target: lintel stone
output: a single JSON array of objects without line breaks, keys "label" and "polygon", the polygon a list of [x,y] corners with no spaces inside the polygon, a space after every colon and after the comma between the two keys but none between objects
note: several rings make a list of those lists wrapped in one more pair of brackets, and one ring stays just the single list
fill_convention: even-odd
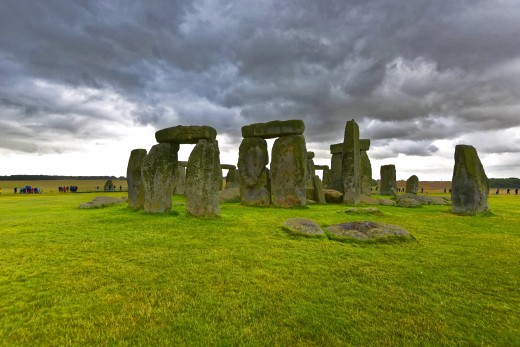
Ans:
[{"label": "lintel stone", "polygon": [[330,153],[333,154],[342,154],[343,152],[343,148],[344,144],[342,143],[336,143],[338,144],[334,144],[330,145]]},{"label": "lintel stone", "polygon": [[214,128],[207,126],[184,126],[181,125],[163,129],[156,132],[155,135],[157,142],[162,143],[196,144],[202,139],[212,140],[216,139],[217,132]]},{"label": "lintel stone", "polygon": [[325,165],[315,165],[314,168],[316,170],[329,170],[329,166]]},{"label": "lintel stone", "polygon": [[222,164],[220,165],[221,169],[225,169],[230,170],[236,169],[236,166],[231,164]]},{"label": "lintel stone", "polygon": [[370,139],[361,139],[360,138],[359,143],[360,150],[368,151],[370,148]]},{"label": "lintel stone", "polygon": [[315,157],[315,153],[311,151],[308,151],[307,154],[307,159],[313,159]]},{"label": "lintel stone", "polygon": [[265,123],[258,123],[247,125],[242,127],[242,134],[243,138],[249,138],[256,137],[266,139],[275,138],[283,136],[296,135],[300,135],[304,133],[305,127],[303,120],[293,120],[281,121],[275,120],[277,121],[273,121]]}]

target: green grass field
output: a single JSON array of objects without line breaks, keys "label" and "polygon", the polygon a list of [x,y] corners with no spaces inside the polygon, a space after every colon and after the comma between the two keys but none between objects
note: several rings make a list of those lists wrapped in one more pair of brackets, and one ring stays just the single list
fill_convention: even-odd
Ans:
[{"label": "green grass field", "polygon": [[[382,216],[352,216],[342,213],[343,205],[312,205],[306,209],[248,208],[235,203],[221,204],[222,217],[218,219],[196,219],[186,215],[184,206],[174,206],[171,214],[157,215],[131,210],[125,205],[89,210],[77,209],[79,204],[90,200],[99,194],[68,194],[49,193],[38,195],[0,194],[0,345],[41,346],[83,345],[254,346],[408,346],[476,345],[520,346],[520,196],[490,196],[491,216],[465,217],[451,215],[447,206],[426,206],[414,209],[381,206]],[[404,243],[343,243],[326,239],[296,237],[282,230],[282,222],[291,217],[310,218],[323,226],[349,221],[373,220],[396,224],[408,230],[417,241]],[[175,196],[174,201],[183,203],[183,198]],[[105,193],[115,197],[125,193]]]}]

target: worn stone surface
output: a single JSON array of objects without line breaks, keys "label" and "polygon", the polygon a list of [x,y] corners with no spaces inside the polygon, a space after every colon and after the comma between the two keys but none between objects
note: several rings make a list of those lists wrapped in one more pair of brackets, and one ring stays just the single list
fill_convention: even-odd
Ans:
[{"label": "worn stone surface", "polygon": [[331,189],[323,189],[324,196],[327,203],[335,203],[337,204],[342,203],[343,199],[343,193],[339,191]]},{"label": "worn stone surface", "polygon": [[344,191],[343,200],[344,204],[353,204],[355,205],[360,203],[361,186],[360,185],[361,180],[360,169],[361,162],[360,161],[359,136],[359,127],[355,121],[352,120],[347,122],[345,127],[342,163],[343,193]]},{"label": "worn stone surface", "polygon": [[371,195],[372,175],[372,170],[371,163],[366,151],[362,150],[360,152],[360,173],[361,177],[360,181],[361,187],[361,194],[367,195]]},{"label": "worn stone surface", "polygon": [[114,190],[114,186],[115,187],[112,181],[112,179],[111,181],[110,179],[106,181],[104,185],[104,191],[110,191]]},{"label": "worn stone surface", "polygon": [[400,207],[412,208],[421,207],[422,205],[422,203],[420,201],[413,198],[407,197],[400,197],[397,201],[396,205]]},{"label": "worn stone surface", "polygon": [[307,165],[306,187],[313,189],[313,178],[316,174],[315,171],[315,167],[313,159],[309,159],[308,155],[306,161]]},{"label": "worn stone surface", "polygon": [[382,214],[379,210],[378,208],[372,207],[352,207],[343,211],[344,213],[349,214]]},{"label": "worn stone surface", "polygon": [[178,166],[185,167],[187,167],[187,163],[189,162],[186,161],[178,161]]},{"label": "worn stone surface", "polygon": [[231,164],[221,164],[221,169],[231,170],[235,170],[236,168],[236,166]]},{"label": "worn stone surface", "polygon": [[397,190],[396,177],[396,172],[395,165],[384,165],[380,167],[381,182],[380,195],[393,195],[391,188]]},{"label": "worn stone surface", "polygon": [[271,202],[270,185],[270,178],[269,171],[266,166],[269,162],[269,158],[267,148],[267,143],[264,139],[258,138],[244,138],[241,143],[239,149],[238,169],[241,200],[241,204],[249,206],[269,206]]},{"label": "worn stone surface", "polygon": [[323,190],[322,183],[318,175],[314,175],[313,178],[314,198],[315,201],[320,204],[325,204],[326,202],[325,196]]},{"label": "worn stone surface", "polygon": [[330,145],[330,153],[333,154],[341,154],[342,156],[344,145],[343,143],[336,143],[338,144],[334,144]]},{"label": "worn stone surface", "polygon": [[145,195],[144,210],[148,212],[157,213],[167,212],[171,210],[172,202],[174,176],[177,168],[177,162],[179,146],[178,144],[161,143],[153,146],[147,156],[142,160],[141,169]]},{"label": "worn stone surface", "polygon": [[186,181],[186,167],[184,166],[179,166],[178,164],[174,177],[174,184],[173,182],[174,188],[174,194],[179,195],[184,195],[185,193]]},{"label": "worn stone surface", "polygon": [[273,205],[280,207],[285,207],[306,206],[306,178],[307,172],[306,149],[305,139],[303,135],[292,135],[278,138],[273,144],[271,166],[271,184]]},{"label": "worn stone surface", "polygon": [[342,153],[333,153],[331,159],[331,168],[329,172],[329,184],[325,188],[343,191],[342,165]]},{"label": "worn stone surface", "polygon": [[439,196],[434,196],[415,194],[406,193],[399,196],[397,200],[404,199],[413,199],[415,200],[422,205],[449,205],[450,201],[447,199],[443,197]]},{"label": "worn stone surface", "polygon": [[284,227],[292,233],[298,235],[315,236],[324,235],[323,229],[315,222],[311,220],[302,218],[289,218],[284,223]]},{"label": "worn stone surface", "polygon": [[329,170],[329,166],[325,165],[314,165],[314,169],[317,170],[322,170],[324,171]]},{"label": "worn stone surface", "polygon": [[453,213],[463,215],[475,215],[480,213],[489,211],[488,202],[489,186],[489,182],[475,148],[469,145],[457,145],[455,149],[455,161],[452,182],[452,192],[451,197]]},{"label": "worn stone surface", "polygon": [[240,188],[236,187],[237,188],[228,188],[224,189],[219,192],[219,199],[220,203],[231,202],[240,202]]},{"label": "worn stone surface", "polygon": [[145,194],[144,193],[144,186],[141,173],[141,165],[143,160],[147,154],[147,149],[135,149],[131,151],[131,152],[127,167],[128,198],[128,204],[130,208],[137,209],[144,209]]},{"label": "worn stone surface", "polygon": [[305,127],[303,120],[293,120],[281,121],[275,120],[277,121],[273,121],[265,123],[258,123],[247,125],[242,127],[242,138],[251,138],[256,137],[266,139],[292,135],[300,135],[304,133]]},{"label": "worn stone surface", "polygon": [[395,206],[395,201],[389,199],[383,198],[382,198],[378,200],[379,204],[379,205],[388,206]]},{"label": "worn stone surface", "polygon": [[99,196],[94,198],[91,202],[84,203],[79,206],[80,209],[98,208],[125,203],[125,200],[121,198],[115,197],[103,196]]},{"label": "worn stone surface", "polygon": [[410,239],[411,235],[404,229],[396,225],[367,221],[363,221],[361,222],[352,222],[339,224],[326,227],[327,232],[334,236],[334,239],[341,240],[355,239],[356,240],[374,240],[388,238]]},{"label": "worn stone surface", "polygon": [[307,154],[307,159],[313,159],[315,157],[315,153],[311,151],[308,151]]},{"label": "worn stone surface", "polygon": [[184,126],[180,125],[178,126],[172,127],[160,130],[155,133],[155,137],[158,143],[167,143],[190,144],[196,144],[200,139],[216,140],[217,131],[213,128],[208,126]]},{"label": "worn stone surface", "polygon": [[323,170],[322,182],[322,186],[325,188],[330,187],[331,185],[331,170],[329,169],[325,170]]},{"label": "worn stone surface", "polygon": [[406,181],[406,185],[405,192],[409,194],[417,194],[419,187],[419,180],[417,176],[415,175],[413,175],[409,177],[410,178]]},{"label": "worn stone surface", "polygon": [[370,143],[371,143],[370,139],[360,139],[359,142],[359,146],[361,151],[368,151],[370,148]]},{"label": "worn stone surface", "polygon": [[372,196],[365,195],[361,195],[360,198],[360,202],[364,204],[371,205],[377,205],[379,204],[379,200],[371,197]]},{"label": "worn stone surface", "polygon": [[225,188],[227,189],[234,188],[238,188],[240,187],[239,176],[238,170],[235,168],[231,169],[228,169],[228,173],[227,173],[225,181],[226,181]]},{"label": "worn stone surface", "polygon": [[212,140],[201,139],[192,150],[188,160],[188,165],[186,169],[186,188],[185,192],[186,200],[186,210],[189,215],[200,217],[214,217],[220,215],[219,194],[219,187],[222,180],[222,172],[220,166],[220,157],[218,141]]}]

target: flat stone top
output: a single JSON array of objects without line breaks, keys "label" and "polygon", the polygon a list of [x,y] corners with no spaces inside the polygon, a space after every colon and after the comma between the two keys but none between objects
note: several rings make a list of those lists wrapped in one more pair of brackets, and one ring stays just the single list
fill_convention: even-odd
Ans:
[{"label": "flat stone top", "polygon": [[370,148],[370,139],[361,139],[360,138],[359,143],[360,150],[363,150],[368,151]]},{"label": "flat stone top", "polygon": [[213,128],[208,126],[184,126],[180,125],[174,127],[166,128],[158,131],[154,134],[158,143],[168,143],[191,144],[196,144],[200,139],[216,140],[217,131]]},{"label": "flat stone top", "polygon": [[257,137],[265,139],[274,138],[283,136],[296,135],[300,135],[304,133],[305,127],[303,120],[293,120],[281,121],[275,120],[277,121],[273,121],[265,123],[258,123],[247,125],[242,127],[242,134],[243,138],[248,138]]},{"label": "flat stone top", "polygon": [[343,152],[343,143],[336,143],[338,144],[334,144],[330,145],[330,153],[333,154],[342,154]]},{"label": "flat stone top", "polygon": [[329,166],[325,165],[315,165],[314,168],[316,170],[329,170]]},{"label": "flat stone top", "polygon": [[307,154],[307,159],[313,159],[315,157],[315,153],[311,151],[308,151]]},{"label": "flat stone top", "polygon": [[236,166],[231,164],[221,164],[220,167],[221,165],[221,169],[233,170],[236,169]]}]

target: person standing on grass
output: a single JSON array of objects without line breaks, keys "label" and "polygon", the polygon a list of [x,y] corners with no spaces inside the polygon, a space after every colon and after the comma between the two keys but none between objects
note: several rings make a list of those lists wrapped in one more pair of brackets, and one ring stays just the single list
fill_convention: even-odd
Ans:
[{"label": "person standing on grass", "polygon": [[506,192],[507,195],[510,195],[510,189],[508,188]]},{"label": "person standing on grass", "polygon": [[518,195],[518,188],[516,188],[515,191],[515,195]]}]

